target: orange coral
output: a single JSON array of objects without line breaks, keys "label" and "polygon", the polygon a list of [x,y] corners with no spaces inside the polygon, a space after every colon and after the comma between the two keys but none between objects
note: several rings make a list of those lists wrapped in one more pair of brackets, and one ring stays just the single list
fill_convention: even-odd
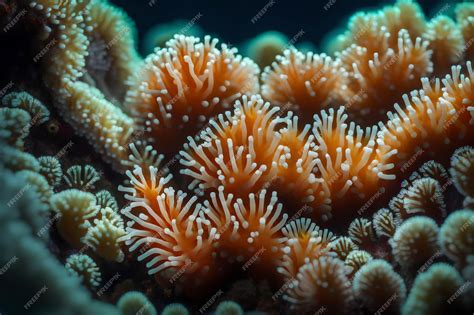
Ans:
[{"label": "orange coral", "polygon": [[[252,94],[257,92],[259,87],[257,74],[259,70],[254,62],[237,54],[237,50],[222,43],[220,50],[217,46],[218,40],[207,35],[201,43],[198,38],[177,35],[167,43],[167,47],[159,50],[147,57],[137,75],[132,78],[132,85],[127,94],[125,107],[130,108],[137,121],[137,124],[143,128],[148,139],[155,142],[155,147],[161,153],[169,155],[176,154],[188,135],[196,133],[205,123],[210,118],[230,107],[233,102],[243,94]],[[169,132],[173,132],[173,137],[169,137]]]}]

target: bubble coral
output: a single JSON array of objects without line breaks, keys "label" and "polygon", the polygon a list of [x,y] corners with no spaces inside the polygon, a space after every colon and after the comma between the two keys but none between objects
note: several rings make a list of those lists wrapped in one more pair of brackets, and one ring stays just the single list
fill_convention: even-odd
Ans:
[{"label": "bubble coral", "polygon": [[[238,98],[245,93],[253,94],[257,92],[259,87],[257,75],[259,71],[257,66],[252,61],[237,54],[237,50],[222,43],[220,50],[217,46],[218,40],[207,35],[201,43],[198,38],[181,35],[177,35],[167,43],[167,47],[159,50],[147,57],[137,75],[132,78],[132,85],[127,94],[125,106],[130,108],[137,123],[144,130],[146,138],[154,143],[156,149],[170,157],[178,151],[180,146],[189,134],[194,134],[202,128],[207,120],[226,109]],[[171,138],[165,136],[172,130],[174,136],[171,142],[166,140]]]},{"label": "bubble coral", "polygon": [[419,216],[410,218],[403,222],[394,235],[390,242],[392,249],[393,256],[398,263],[403,267],[408,269],[412,268],[416,268],[420,266],[424,263],[438,251],[438,245],[437,241],[439,229],[434,220],[430,218],[422,216]]},{"label": "bubble coral", "polygon": [[84,284],[91,287],[96,287],[100,285],[101,281],[101,274],[100,270],[95,262],[92,258],[87,255],[83,254],[73,254],[66,259],[65,266],[66,270],[72,275],[79,277]]},{"label": "bubble coral", "polygon": [[122,315],[133,315],[137,314],[150,315],[156,315],[157,313],[156,309],[147,297],[143,293],[136,291],[129,291],[121,296],[117,302],[117,306],[121,312]]},{"label": "bubble coral", "polygon": [[469,255],[473,255],[474,249],[474,210],[463,209],[465,210],[459,210],[452,213],[447,217],[440,230],[439,237],[439,243],[445,255],[459,264],[465,264]]},{"label": "bubble coral", "polygon": [[389,310],[391,312],[395,311],[403,304],[406,294],[406,287],[403,280],[399,274],[395,272],[390,264],[384,260],[376,259],[368,262],[359,269],[354,277],[353,284],[353,288],[355,296],[362,301],[365,306],[371,311]]}]

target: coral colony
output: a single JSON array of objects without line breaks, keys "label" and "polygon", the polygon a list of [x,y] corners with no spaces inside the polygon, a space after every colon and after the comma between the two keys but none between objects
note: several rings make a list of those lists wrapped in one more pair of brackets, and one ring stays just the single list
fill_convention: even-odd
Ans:
[{"label": "coral colony", "polygon": [[0,122],[2,203],[0,214],[1,245],[0,310],[2,314],[240,314],[247,312],[265,314],[472,314],[474,307],[474,72],[474,4],[457,4],[453,18],[440,14],[428,20],[415,1],[403,0],[378,10],[353,15],[343,33],[334,37],[323,54],[287,46],[278,34],[267,34],[249,42],[246,48],[260,65],[215,38],[175,35],[143,60],[135,50],[135,28],[125,13],[104,0],[26,1],[0,1],[0,20],[5,33],[28,38],[29,68],[36,85],[12,80],[1,90]]}]

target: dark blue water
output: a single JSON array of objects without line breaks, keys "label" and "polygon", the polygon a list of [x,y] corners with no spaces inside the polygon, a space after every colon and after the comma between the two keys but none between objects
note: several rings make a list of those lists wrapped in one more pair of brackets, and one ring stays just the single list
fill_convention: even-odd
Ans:
[{"label": "dark blue water", "polygon": [[[191,20],[199,14],[203,15],[196,21],[207,33],[218,37],[221,41],[237,45],[265,31],[276,30],[285,34],[290,38],[302,30],[304,34],[300,41],[309,41],[319,47],[321,42],[328,33],[338,28],[346,25],[348,17],[358,11],[379,8],[385,5],[392,4],[396,1],[360,0],[255,0],[234,1],[212,0],[203,1],[189,0],[142,0],[138,1],[122,0],[111,1],[125,10],[136,23],[141,39],[149,28],[157,24],[169,22],[179,19]],[[418,0],[427,16],[435,15],[441,8],[448,8],[448,10],[443,9],[443,14],[448,14],[454,8],[454,4],[463,1],[447,0]],[[267,12],[256,21],[251,20],[266,6]]]}]

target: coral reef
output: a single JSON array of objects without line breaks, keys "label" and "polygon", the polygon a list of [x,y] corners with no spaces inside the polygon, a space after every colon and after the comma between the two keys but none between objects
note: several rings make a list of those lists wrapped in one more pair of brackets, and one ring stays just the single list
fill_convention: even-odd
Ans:
[{"label": "coral reef", "polygon": [[302,51],[288,44],[286,39],[257,38],[248,48],[250,58],[240,56],[237,49],[208,35],[202,39],[178,32],[143,60],[136,51],[136,29],[125,12],[104,0],[36,1],[21,0],[14,6],[0,4],[0,21],[25,9],[24,23],[37,30],[28,35],[33,47],[48,49],[34,58],[36,80],[45,84],[22,84],[2,97],[0,112],[0,180],[5,186],[0,193],[4,206],[0,211],[2,278],[0,295],[13,297],[0,311],[19,315],[33,309],[35,314],[153,314],[187,314],[192,313],[241,314],[250,309],[270,313],[357,314],[366,312],[413,314],[471,314],[474,246],[474,72],[472,66],[474,31],[474,7],[471,2],[456,5],[456,20],[441,13],[429,20],[415,1],[404,0],[371,12],[359,12],[350,19],[346,30],[331,42],[332,52]]}]

